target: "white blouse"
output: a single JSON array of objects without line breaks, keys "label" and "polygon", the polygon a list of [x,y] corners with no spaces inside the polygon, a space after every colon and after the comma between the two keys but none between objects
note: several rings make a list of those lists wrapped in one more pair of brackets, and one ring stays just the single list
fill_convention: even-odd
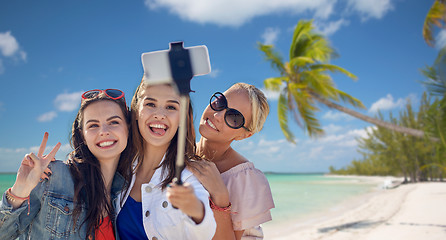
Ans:
[{"label": "white blouse", "polygon": [[[144,228],[148,239],[174,239],[207,240],[212,239],[216,229],[216,223],[211,209],[209,203],[209,194],[194,175],[186,169],[184,169],[181,176],[183,183],[189,183],[193,188],[198,199],[203,202],[205,210],[205,215],[203,221],[197,224],[188,216],[178,209],[174,209],[166,197],[166,191],[161,189],[161,183],[163,179],[161,175],[162,171],[159,167],[152,177],[150,182],[141,185],[142,201],[142,212]],[[123,196],[124,198],[123,205],[129,196],[130,190],[124,197],[122,192],[115,203],[116,210],[118,215],[121,208],[120,201]],[[135,175],[133,175],[129,190],[132,189],[135,181]]]}]

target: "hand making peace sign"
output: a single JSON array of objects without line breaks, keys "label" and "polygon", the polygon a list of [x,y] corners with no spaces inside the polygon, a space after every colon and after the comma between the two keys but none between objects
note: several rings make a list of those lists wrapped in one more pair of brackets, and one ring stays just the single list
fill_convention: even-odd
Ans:
[{"label": "hand making peace sign", "polygon": [[39,182],[41,176],[47,167],[49,163],[55,156],[61,145],[59,141],[49,154],[44,156],[43,154],[45,150],[48,138],[48,134],[49,133],[45,132],[43,139],[38,152],[37,156],[33,153],[27,154],[22,161],[18,171],[16,181],[10,192],[19,197],[27,197]]}]

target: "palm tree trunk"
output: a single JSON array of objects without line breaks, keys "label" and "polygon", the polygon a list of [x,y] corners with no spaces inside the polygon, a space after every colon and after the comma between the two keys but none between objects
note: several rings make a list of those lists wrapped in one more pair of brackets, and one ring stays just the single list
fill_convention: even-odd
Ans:
[{"label": "palm tree trunk", "polygon": [[[421,130],[404,127],[375,118],[373,118],[337,104],[326,99],[314,93],[310,93],[317,101],[331,108],[338,110],[354,117],[381,127],[387,128],[387,129],[414,136],[422,138],[425,137],[425,132]],[[430,140],[435,141],[439,141],[439,139],[433,137],[429,137]]]}]

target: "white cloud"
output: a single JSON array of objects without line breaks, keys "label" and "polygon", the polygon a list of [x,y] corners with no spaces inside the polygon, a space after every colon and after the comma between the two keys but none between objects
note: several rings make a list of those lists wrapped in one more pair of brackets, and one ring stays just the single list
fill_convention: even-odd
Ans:
[{"label": "white cloud", "polygon": [[263,39],[263,43],[266,45],[274,45],[277,40],[279,33],[280,35],[280,30],[281,29],[277,28],[267,27],[261,37]]},{"label": "white cloud", "polygon": [[316,31],[326,36],[328,36],[332,35],[338,31],[342,26],[347,26],[349,23],[350,22],[344,19],[340,19],[336,21],[326,22],[322,22],[320,21],[314,22],[315,27],[315,31]]},{"label": "white cloud", "polygon": [[11,57],[18,53],[19,51],[19,45],[17,41],[14,36],[12,36],[10,31],[3,33],[0,32],[0,50],[3,56],[7,57]]},{"label": "white cloud", "polygon": [[46,113],[45,113],[39,116],[37,119],[39,122],[46,122],[50,121],[56,117],[57,117],[57,113],[55,111],[51,111]]},{"label": "white cloud", "polygon": [[27,54],[20,48],[19,44],[16,39],[11,33],[12,32],[9,31],[5,32],[0,32],[0,54],[1,52],[0,59],[0,74],[4,73],[5,70],[2,58],[10,58],[15,60],[19,60],[26,61],[27,57]]},{"label": "white cloud", "polygon": [[353,159],[357,159],[361,157],[357,150],[358,143],[357,138],[367,137],[367,132],[373,128],[372,126],[362,129],[348,128],[336,125],[330,125],[325,128],[327,134],[317,139],[312,139],[308,138],[301,140],[297,139],[297,144],[292,144],[283,139],[269,140],[269,138],[261,133],[245,140],[235,142],[233,145],[234,149],[238,151],[244,156],[255,164],[255,166],[264,171],[299,172],[328,171],[328,166],[335,166],[336,168],[343,167],[350,163]]},{"label": "white cloud", "polygon": [[389,110],[402,107],[405,105],[406,101],[406,100],[401,98],[395,101],[394,100],[392,95],[390,94],[389,94],[385,97],[380,99],[376,102],[372,104],[371,108],[369,109],[369,113],[376,113],[380,110]]},{"label": "white cloud", "polygon": [[81,95],[82,95],[84,91],[78,91],[80,92],[67,93],[63,93],[58,95],[54,101],[55,107],[56,105],[57,110],[62,111],[66,111],[68,112],[76,110],[78,108],[81,101]]},{"label": "white cloud", "polygon": [[210,73],[209,72],[209,76],[212,78],[215,78],[219,76],[220,75],[222,71],[219,69],[212,69]]},{"label": "white cloud", "polygon": [[211,1],[195,0],[183,1],[185,0],[145,0],[145,4],[149,9],[154,10],[161,8],[166,8],[173,14],[177,15],[184,20],[200,23],[211,23],[224,26],[240,26],[249,21],[254,17],[267,15],[287,12],[291,14],[297,14],[307,12],[313,12],[315,17],[325,19],[329,17],[333,12],[333,7],[336,1],[328,0],[314,0],[310,1],[306,0],[246,0],[242,1],[236,0],[215,0]]},{"label": "white cloud", "polygon": [[323,126],[323,129],[326,134],[330,134],[338,132],[343,129],[343,127],[338,125],[330,124],[329,125]]},{"label": "white cloud", "polygon": [[265,95],[267,99],[267,100],[272,101],[278,100],[279,96],[280,96],[280,92],[278,91],[273,91],[262,88],[261,90]]},{"label": "white cloud", "polygon": [[[9,148],[0,148],[0,161],[2,164],[2,172],[13,172],[17,171],[24,156],[24,155],[34,151],[36,155],[40,146],[33,146],[29,147]],[[59,150],[56,154],[56,160],[65,160],[68,153],[72,151],[72,149],[69,143],[66,143],[61,146]],[[48,154],[55,146],[47,146],[45,150],[44,154]]]},{"label": "white cloud", "polygon": [[325,113],[322,117],[323,119],[337,121],[341,120],[345,121],[345,120],[349,121],[355,119],[355,118],[345,113],[338,111],[333,111],[329,110],[329,111]]},{"label": "white cloud", "polygon": [[442,29],[444,30],[441,30],[438,34],[436,38],[436,48],[441,49],[444,47],[446,47],[446,29]]},{"label": "white cloud", "polygon": [[[66,156],[70,151],[71,153],[72,149],[69,143],[67,143],[65,144],[60,146],[60,147],[56,155],[56,160],[61,158],[57,158],[58,155],[59,157],[59,152],[63,154],[63,156]],[[28,149],[24,148],[21,149],[24,149],[28,152],[26,153],[32,152],[36,154],[38,153],[40,146],[33,146]],[[52,145],[50,146],[46,146],[45,151],[44,149],[44,154],[47,154],[51,152],[55,146],[56,145]]]},{"label": "white cloud", "polygon": [[387,12],[393,9],[393,4],[392,6],[391,0],[348,0],[347,4],[352,10],[358,12],[361,16],[361,18],[363,21],[367,20],[371,18],[381,19]]}]

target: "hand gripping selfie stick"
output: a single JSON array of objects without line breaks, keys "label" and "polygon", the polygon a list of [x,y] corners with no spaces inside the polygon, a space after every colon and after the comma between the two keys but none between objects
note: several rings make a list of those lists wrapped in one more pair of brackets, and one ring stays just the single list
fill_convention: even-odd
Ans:
[{"label": "hand gripping selfie stick", "polygon": [[194,76],[208,74],[211,70],[208,51],[205,45],[186,48],[183,47],[183,42],[171,42],[169,50],[156,51],[142,54],[142,60],[144,71],[143,81],[151,85],[160,84],[171,84],[176,85],[177,90],[180,95],[180,119],[178,133],[176,168],[176,183],[182,185],[181,177],[181,173],[184,168],[184,159],[186,136],[186,125],[188,114],[189,99],[188,97],[191,90],[190,85],[190,81]]}]

